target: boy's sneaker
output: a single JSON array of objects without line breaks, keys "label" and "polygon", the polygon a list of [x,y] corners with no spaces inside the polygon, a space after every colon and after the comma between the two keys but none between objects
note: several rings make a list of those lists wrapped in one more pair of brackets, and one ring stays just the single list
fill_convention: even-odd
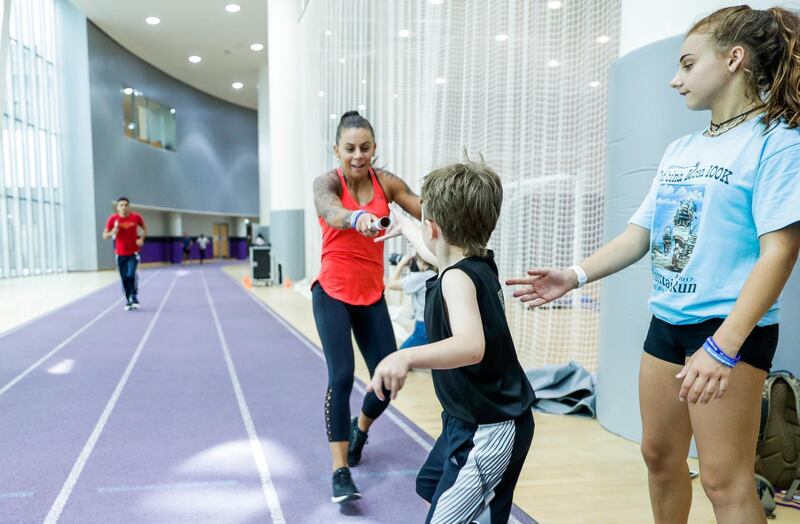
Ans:
[{"label": "boy's sneaker", "polygon": [[133,298],[132,296],[131,303],[132,309],[137,310],[139,309],[139,304],[138,297],[134,296]]},{"label": "boy's sneaker", "polygon": [[125,308],[124,306],[125,311],[129,311],[133,309],[134,309],[133,303],[129,300],[126,303]]},{"label": "boy's sneaker", "polygon": [[358,417],[353,417],[351,423],[351,431],[349,439],[348,454],[348,465],[352,467],[358,465],[360,461],[364,445],[367,443],[368,433],[360,430],[358,426]]},{"label": "boy's sneaker", "polygon": [[346,466],[338,469],[333,473],[332,482],[332,494],[331,501],[334,503],[341,503],[347,501],[357,500],[361,498],[361,494],[359,492],[352,479],[350,471]]}]

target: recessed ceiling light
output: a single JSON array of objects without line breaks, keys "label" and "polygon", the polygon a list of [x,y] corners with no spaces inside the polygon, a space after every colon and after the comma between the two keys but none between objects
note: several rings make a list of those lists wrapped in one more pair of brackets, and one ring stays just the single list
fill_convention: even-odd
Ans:
[{"label": "recessed ceiling light", "polygon": [[236,13],[240,11],[241,7],[237,4],[232,3],[225,6],[225,10],[230,13]]},{"label": "recessed ceiling light", "polygon": [[553,59],[553,60],[548,61],[547,64],[548,67],[558,67],[560,64],[558,60]]},{"label": "recessed ceiling light", "polygon": [[606,35],[601,35],[595,40],[599,43],[604,44],[610,41],[610,37]]},{"label": "recessed ceiling light", "polygon": [[562,2],[558,0],[552,0],[547,2],[547,7],[550,9],[558,9],[562,7]]},{"label": "recessed ceiling light", "polygon": [[402,38],[406,38],[410,36],[410,31],[406,29],[401,29],[403,30],[398,31],[397,35]]},{"label": "recessed ceiling light", "polygon": [[336,120],[337,116],[336,114],[331,114],[330,117],[331,120]]},{"label": "recessed ceiling light", "polygon": [[253,43],[255,44],[251,44],[250,49],[257,52],[263,50],[264,46],[263,44],[259,43]]},{"label": "recessed ceiling light", "polygon": [[439,77],[435,79],[435,83],[441,85],[446,83],[446,79],[442,77]]},{"label": "recessed ceiling light", "polygon": [[150,25],[158,25],[161,21],[158,17],[152,16],[145,18],[146,23]]},{"label": "recessed ceiling light", "polygon": [[325,92],[323,91],[319,91],[318,94],[319,97],[323,97],[325,96]]},{"label": "recessed ceiling light", "polygon": [[231,84],[234,89],[238,90],[243,88],[245,83],[239,82],[238,81]]},{"label": "recessed ceiling light", "polygon": [[359,111],[363,111],[366,110],[366,105],[364,104],[359,104],[357,107],[357,108]]},{"label": "recessed ceiling light", "polygon": [[134,90],[134,96],[142,96],[143,94],[142,92],[138,90]]},{"label": "recessed ceiling light", "polygon": [[170,113],[174,115],[176,113],[176,109],[175,108],[171,108],[170,111]]},{"label": "recessed ceiling light", "polygon": [[191,63],[198,63],[202,61],[202,59],[201,57],[196,55],[191,55],[193,56],[189,56],[188,59]]},{"label": "recessed ceiling light", "polygon": [[124,94],[129,95],[133,94],[133,89],[128,87],[129,88],[124,88],[123,91]]},{"label": "recessed ceiling light", "polygon": [[133,123],[129,123],[127,127],[131,130],[135,129],[135,124]]},{"label": "recessed ceiling light", "polygon": [[590,87],[595,88],[600,86],[600,82],[598,81],[593,81],[589,83],[589,85]]},{"label": "recessed ceiling light", "polygon": [[499,34],[495,36],[495,40],[499,42],[503,42],[508,40],[508,35],[506,34]]}]

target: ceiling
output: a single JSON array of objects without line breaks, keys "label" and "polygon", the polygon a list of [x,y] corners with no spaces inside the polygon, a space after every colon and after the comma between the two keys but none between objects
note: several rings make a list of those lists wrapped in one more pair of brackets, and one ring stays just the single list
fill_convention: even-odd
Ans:
[{"label": "ceiling", "polygon": [[[217,97],[248,108],[257,109],[256,86],[259,66],[267,64],[267,0],[70,0],[89,19],[125,48],[162,71],[200,90]],[[241,8],[238,13],[228,13],[224,7],[230,3],[237,3]],[[148,25],[144,19],[152,16],[160,18],[159,25]],[[199,55],[203,60],[195,65],[187,61],[190,55]],[[250,49],[252,43],[264,44],[264,50],[255,52]],[[239,90],[233,89],[232,82],[244,82],[244,87]]]}]

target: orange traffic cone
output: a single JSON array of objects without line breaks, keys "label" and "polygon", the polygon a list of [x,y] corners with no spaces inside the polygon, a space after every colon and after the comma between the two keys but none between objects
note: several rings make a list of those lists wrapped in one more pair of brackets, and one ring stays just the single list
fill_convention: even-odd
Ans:
[{"label": "orange traffic cone", "polygon": [[250,289],[252,286],[252,280],[250,276],[246,275],[242,278],[242,283],[245,288]]},{"label": "orange traffic cone", "polygon": [[287,288],[291,288],[293,285],[293,283],[291,279],[287,277],[284,280],[284,287]]}]

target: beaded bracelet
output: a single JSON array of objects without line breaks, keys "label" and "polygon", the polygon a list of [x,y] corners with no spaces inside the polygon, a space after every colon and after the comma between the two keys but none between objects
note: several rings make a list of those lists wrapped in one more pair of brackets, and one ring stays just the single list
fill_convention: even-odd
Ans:
[{"label": "beaded bracelet", "polygon": [[362,215],[366,213],[364,210],[357,210],[350,214],[350,222],[351,228],[355,229],[358,220]]},{"label": "beaded bracelet", "polygon": [[740,355],[736,355],[736,357],[731,357],[722,351],[713,339],[713,337],[708,337],[703,346],[705,351],[716,360],[727,367],[732,368],[740,361]]}]

